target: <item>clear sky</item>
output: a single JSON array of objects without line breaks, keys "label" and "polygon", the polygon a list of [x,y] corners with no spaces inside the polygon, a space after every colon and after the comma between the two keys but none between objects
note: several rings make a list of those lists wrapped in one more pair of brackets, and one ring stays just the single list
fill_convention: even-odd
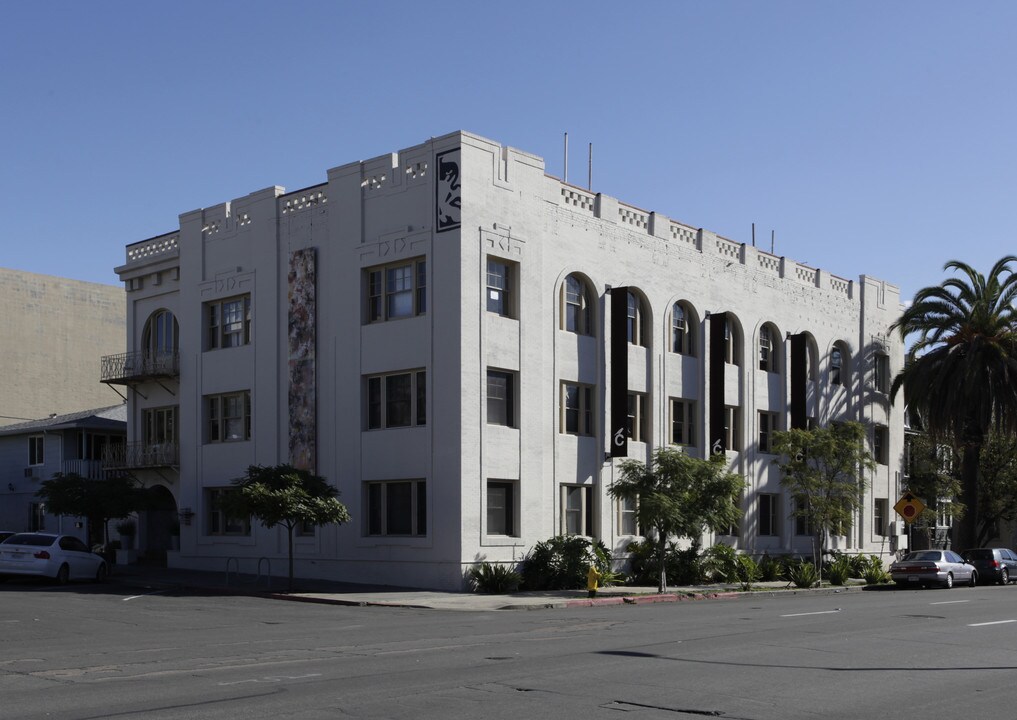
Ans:
[{"label": "clear sky", "polygon": [[176,229],[179,214],[277,184],[292,190],[325,181],[327,168],[375,157],[461,128],[544,157],[548,174],[562,176],[562,133],[570,137],[570,182],[586,185],[586,144],[594,143],[593,190],[746,243],[755,222],[758,246],[768,250],[773,230],[776,253],[850,279],[866,273],[898,284],[907,300],[917,288],[944,280],[943,262],[958,258],[983,270],[1017,247],[1017,2],[867,1],[529,2],[332,2],[51,0],[5,3],[0,32],[0,267],[113,284],[127,244]]}]

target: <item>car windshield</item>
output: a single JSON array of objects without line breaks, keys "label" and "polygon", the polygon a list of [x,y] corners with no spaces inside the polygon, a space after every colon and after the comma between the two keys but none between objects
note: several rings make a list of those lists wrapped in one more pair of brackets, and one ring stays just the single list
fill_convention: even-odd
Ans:
[{"label": "car windshield", "polygon": [[53,544],[56,538],[52,536],[26,533],[16,534],[4,541],[5,544],[13,544],[31,546],[49,546]]},{"label": "car windshield", "polygon": [[941,558],[941,553],[938,551],[924,551],[920,552],[916,552],[912,553],[905,558],[907,560],[918,560],[939,561]]}]

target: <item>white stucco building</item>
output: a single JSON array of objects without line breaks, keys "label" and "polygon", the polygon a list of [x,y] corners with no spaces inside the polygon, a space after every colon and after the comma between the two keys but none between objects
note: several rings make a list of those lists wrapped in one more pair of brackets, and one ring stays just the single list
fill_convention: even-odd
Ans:
[{"label": "white stucco building", "polygon": [[[902,364],[902,347],[887,329],[900,312],[899,288],[871,277],[844,279],[547,176],[541,158],[459,131],[395,153],[330,169],[323,184],[290,193],[277,186],[180,216],[179,229],[128,246],[126,262],[116,269],[128,289],[128,354],[104,358],[103,380],[129,386],[128,450],[121,463],[164,492],[182,519],[177,565],[221,570],[228,558],[283,560],[283,532],[224,517],[215,497],[251,464],[291,463],[312,468],[336,484],[354,519],[347,526],[319,528],[298,538],[297,575],[459,589],[464,568],[479,560],[517,561],[538,541],[566,531],[595,536],[619,552],[633,539],[632,514],[606,495],[620,458],[611,456],[622,402],[629,417],[628,457],[646,460],[655,446],[678,441],[699,456],[719,450],[748,482],[738,534],[719,538],[751,553],[808,551],[810,539],[798,534],[767,447],[772,429],[847,418],[867,423],[878,464],[852,534],[833,541],[841,550],[890,551],[889,508],[898,496],[904,411],[888,402],[887,381]],[[612,306],[626,310],[612,333]]]}]

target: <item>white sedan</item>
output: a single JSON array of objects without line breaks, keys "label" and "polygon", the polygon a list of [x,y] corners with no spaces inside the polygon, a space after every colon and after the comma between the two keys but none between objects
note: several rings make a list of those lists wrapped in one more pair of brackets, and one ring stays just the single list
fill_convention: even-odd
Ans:
[{"label": "white sedan", "polygon": [[937,584],[947,588],[953,587],[956,582],[964,582],[971,586],[976,585],[978,576],[976,568],[956,553],[949,550],[923,550],[910,553],[890,565],[889,571],[893,580],[899,584],[918,584],[924,586],[931,584]]},{"label": "white sedan", "polygon": [[74,536],[39,533],[17,533],[0,543],[0,578],[10,575],[26,575],[48,577],[63,585],[70,580],[94,580],[102,583],[108,576],[108,568],[104,559],[91,551],[81,540]]}]

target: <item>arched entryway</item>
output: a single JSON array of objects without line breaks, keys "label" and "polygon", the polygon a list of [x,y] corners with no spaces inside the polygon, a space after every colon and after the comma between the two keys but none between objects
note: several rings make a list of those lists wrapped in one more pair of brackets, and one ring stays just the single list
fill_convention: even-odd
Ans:
[{"label": "arched entryway", "polygon": [[176,549],[179,541],[179,521],[176,502],[171,492],[163,485],[155,485],[147,490],[148,496],[147,510],[143,512],[145,516],[145,535],[144,560],[147,564],[166,565],[166,550]]}]

